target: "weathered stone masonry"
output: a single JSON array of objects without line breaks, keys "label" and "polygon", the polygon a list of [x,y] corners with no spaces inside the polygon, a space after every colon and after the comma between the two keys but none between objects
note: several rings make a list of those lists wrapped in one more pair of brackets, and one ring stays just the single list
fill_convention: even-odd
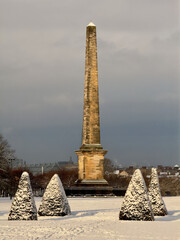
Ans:
[{"label": "weathered stone masonry", "polygon": [[98,78],[97,55],[96,30],[96,26],[91,22],[86,29],[86,47],[85,70],[85,75],[84,98],[83,121],[83,128],[82,145],[79,150],[75,151],[78,156],[79,168],[79,182],[81,182],[89,184],[93,182],[97,184],[107,184],[103,177],[104,173],[104,155],[108,152],[103,149],[100,143],[100,128],[99,105],[99,101]]}]

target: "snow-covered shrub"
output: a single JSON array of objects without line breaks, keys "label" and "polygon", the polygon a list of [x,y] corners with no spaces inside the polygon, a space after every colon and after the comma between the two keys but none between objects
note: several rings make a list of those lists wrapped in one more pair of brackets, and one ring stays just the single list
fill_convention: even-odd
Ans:
[{"label": "snow-covered shrub", "polygon": [[47,187],[42,199],[38,212],[39,215],[44,216],[62,216],[70,214],[71,212],[70,208],[65,192],[60,179],[58,175],[56,173],[51,179]]},{"label": "snow-covered shrub", "polygon": [[37,220],[37,211],[34,199],[30,182],[29,175],[27,172],[23,172],[20,179],[19,183],[18,188],[13,201],[11,207],[9,215],[8,220]]},{"label": "snow-covered shrub", "polygon": [[147,193],[147,189],[142,175],[140,170],[138,168],[134,173],[127,189],[122,205],[119,215],[119,219],[122,220],[133,220],[142,221],[140,220],[148,221],[152,221],[154,220],[154,216],[152,210],[149,198]]},{"label": "snow-covered shrub", "polygon": [[151,180],[149,186],[149,196],[151,203],[153,212],[155,216],[162,216],[167,215],[167,210],[161,195],[160,189],[158,176],[156,168],[152,168],[151,173]]}]

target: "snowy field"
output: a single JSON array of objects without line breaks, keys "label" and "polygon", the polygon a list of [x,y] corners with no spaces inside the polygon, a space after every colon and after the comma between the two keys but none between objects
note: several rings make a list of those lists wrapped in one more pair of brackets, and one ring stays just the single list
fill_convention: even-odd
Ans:
[{"label": "snowy field", "polygon": [[[72,211],[72,215],[63,217],[39,217],[37,221],[9,221],[7,220],[11,202],[8,198],[0,198],[0,240],[7,239],[15,240],[28,239],[61,239],[65,240],[70,239],[86,240],[103,239],[114,240],[118,239],[127,240],[150,240],[148,239],[157,240],[180,240],[180,197],[165,197],[164,200],[169,213],[166,217],[155,217],[155,222],[129,221],[119,221],[118,217],[123,198],[115,197],[117,198],[68,198],[69,203]],[[39,206],[41,198],[35,198],[37,209]]]}]

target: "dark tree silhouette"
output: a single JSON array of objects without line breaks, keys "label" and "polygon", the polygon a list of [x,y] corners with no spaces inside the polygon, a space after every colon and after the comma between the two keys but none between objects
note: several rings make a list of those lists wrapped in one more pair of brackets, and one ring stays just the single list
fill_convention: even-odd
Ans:
[{"label": "dark tree silhouette", "polygon": [[0,133],[0,192],[7,196],[8,192],[11,196],[11,173],[12,167],[10,163],[10,159],[14,159],[14,150],[11,149],[10,145],[9,145],[7,140],[5,140],[3,136]]}]

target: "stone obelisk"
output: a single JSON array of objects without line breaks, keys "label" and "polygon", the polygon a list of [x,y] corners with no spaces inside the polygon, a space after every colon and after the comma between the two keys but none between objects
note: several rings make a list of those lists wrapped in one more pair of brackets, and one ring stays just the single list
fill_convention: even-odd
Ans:
[{"label": "stone obelisk", "polygon": [[91,21],[86,29],[86,46],[85,69],[85,75],[84,98],[83,122],[82,145],[79,150],[75,151],[78,156],[79,171],[77,183],[84,185],[107,185],[107,182],[104,178],[104,156],[108,151],[104,150],[100,143],[100,128],[99,105],[99,100],[98,79],[97,56],[96,28],[96,27]]}]

